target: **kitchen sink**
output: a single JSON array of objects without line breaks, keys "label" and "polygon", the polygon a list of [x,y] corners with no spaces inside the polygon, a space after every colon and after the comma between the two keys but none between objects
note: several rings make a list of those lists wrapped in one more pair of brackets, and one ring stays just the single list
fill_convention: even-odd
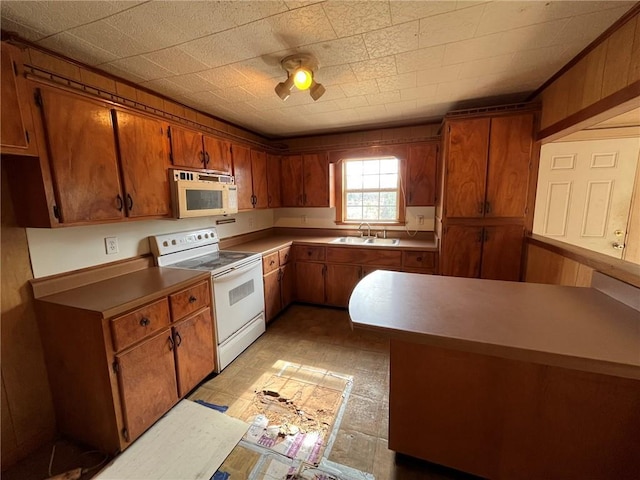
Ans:
[{"label": "kitchen sink", "polygon": [[339,237],[331,241],[330,243],[350,244],[367,245],[379,245],[394,246],[400,244],[398,239],[387,238],[365,237],[348,236],[346,237]]}]

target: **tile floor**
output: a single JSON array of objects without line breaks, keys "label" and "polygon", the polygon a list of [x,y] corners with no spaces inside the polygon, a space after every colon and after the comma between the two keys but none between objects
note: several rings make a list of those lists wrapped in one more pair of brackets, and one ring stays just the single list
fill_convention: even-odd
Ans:
[{"label": "tile floor", "polygon": [[[329,460],[374,474],[376,480],[451,479],[468,479],[477,478],[462,473],[397,454],[387,448],[389,363],[388,340],[371,332],[351,331],[347,310],[298,305],[292,305],[269,325],[266,333],[219,375],[204,382],[187,397],[192,400],[201,399],[229,407],[228,415],[238,414],[244,410],[253,396],[250,386],[281,360],[354,376],[354,382]],[[41,480],[46,478],[51,446],[45,446],[33,455],[14,467],[2,473],[3,480]],[[96,454],[79,456],[85,450],[67,442],[58,442],[54,474],[82,465],[95,464],[101,460]],[[83,475],[83,480],[90,478],[96,471]]]}]

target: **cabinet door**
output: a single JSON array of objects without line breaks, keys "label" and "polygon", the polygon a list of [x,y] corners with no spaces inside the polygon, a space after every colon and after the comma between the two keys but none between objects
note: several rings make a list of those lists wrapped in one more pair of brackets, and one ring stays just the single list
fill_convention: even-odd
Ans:
[{"label": "cabinet door", "polygon": [[222,173],[230,175],[232,174],[232,164],[231,143],[227,141],[209,136],[203,135],[204,148],[205,154],[205,162],[206,168]]},{"label": "cabinet door", "polygon": [[354,288],[363,276],[362,271],[362,267],[350,265],[335,265],[327,264],[326,283],[326,303],[334,306],[347,307],[350,296]]},{"label": "cabinet door", "polygon": [[291,262],[280,267],[281,277],[281,303],[283,309],[292,303],[294,298],[295,265]]},{"label": "cabinet door", "polygon": [[407,170],[407,206],[431,206],[435,205],[436,199],[436,173],[438,149],[438,143],[433,143],[429,144],[410,146],[409,151]]},{"label": "cabinet door", "polygon": [[482,251],[482,237],[483,231],[482,227],[454,226],[448,226],[445,230],[442,242],[441,263],[441,274],[448,276],[468,277],[475,278],[479,277]]},{"label": "cabinet door", "polygon": [[445,186],[445,216],[449,218],[462,217],[483,217],[484,210],[490,118],[485,118],[478,119],[451,121],[447,127],[447,143],[446,157],[444,161],[446,183]]},{"label": "cabinet door", "polygon": [[268,206],[267,164],[267,157],[265,152],[255,150],[251,149],[251,171],[254,201],[254,208],[267,208]]},{"label": "cabinet door", "polygon": [[0,85],[0,110],[1,114],[0,127],[0,141],[3,153],[15,153],[27,155],[38,155],[33,128],[33,122],[29,105],[29,98],[24,79],[18,74],[22,68],[21,55],[19,48],[3,42],[1,46],[0,65],[1,80]]},{"label": "cabinet door", "polygon": [[206,159],[203,146],[202,135],[195,131],[186,129],[173,125],[169,127],[171,155],[171,161],[174,166],[188,167],[202,169],[206,167],[205,161]]},{"label": "cabinet door", "polygon": [[210,309],[206,308],[200,312],[176,324],[173,328],[173,335],[175,347],[175,354],[179,397],[183,397],[215,369],[215,360],[213,338],[213,327]]},{"label": "cabinet door", "polygon": [[523,217],[525,213],[529,180],[529,168],[531,156],[533,129],[533,113],[524,115],[500,117],[491,119],[490,147],[485,212],[485,217]]},{"label": "cabinet door", "polygon": [[324,263],[297,262],[295,270],[296,276],[296,297],[298,301],[319,304],[323,304],[325,301],[324,279],[326,267]]},{"label": "cabinet door", "polygon": [[128,217],[161,216],[171,216],[170,194],[167,169],[170,165],[168,159],[164,137],[164,124],[157,120],[121,111],[115,111],[116,127],[124,187],[125,203]]},{"label": "cabinet door", "polygon": [[304,206],[313,207],[330,207],[329,164],[328,157],[324,154],[305,154],[303,158],[304,187],[303,196],[303,200]]},{"label": "cabinet door", "polygon": [[303,206],[303,164],[301,155],[288,155],[282,157],[281,164],[281,175],[282,183],[281,187],[282,203],[282,207],[298,207]]},{"label": "cabinet door", "polygon": [[281,289],[281,272],[279,268],[263,276],[264,282],[265,308],[266,321],[269,322],[282,310]]},{"label": "cabinet door", "polygon": [[282,206],[281,197],[281,157],[276,155],[267,155],[267,178],[268,200],[268,208],[276,208]]},{"label": "cabinet door", "polygon": [[87,99],[81,96],[48,87],[40,87],[41,107],[56,198],[61,222],[66,224],[121,219],[124,215],[124,201],[121,190],[115,142],[115,137],[110,107],[104,103]]},{"label": "cabinet door", "polygon": [[128,434],[124,436],[131,442],[142,433],[173,406],[178,400],[173,347],[170,330],[166,330],[138,346],[116,356],[116,361],[119,367],[119,385],[123,411],[124,424]]},{"label": "cabinet door", "polygon": [[500,280],[519,281],[522,258],[522,252],[524,236],[524,227],[516,225],[508,225],[506,226],[493,226],[484,228],[484,239],[482,257],[481,278]]},{"label": "cabinet door", "polygon": [[238,210],[244,210],[253,208],[253,198],[250,149],[246,147],[238,145],[233,145],[233,170],[238,193]]}]

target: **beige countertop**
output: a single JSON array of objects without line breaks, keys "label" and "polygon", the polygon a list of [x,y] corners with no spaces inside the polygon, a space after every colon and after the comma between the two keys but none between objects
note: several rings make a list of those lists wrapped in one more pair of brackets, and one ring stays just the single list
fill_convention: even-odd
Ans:
[{"label": "beige countertop", "polygon": [[437,252],[437,243],[433,240],[418,240],[401,238],[399,244],[395,246],[375,245],[339,244],[330,242],[339,236],[285,235],[274,235],[247,242],[236,244],[225,249],[230,250],[256,252],[264,254],[268,254],[281,248],[294,244],[331,246],[353,248],[380,249],[397,249],[408,250],[431,251]]},{"label": "beige countertop", "polygon": [[210,272],[158,267],[151,267],[82,286],[39,298],[38,301],[61,305],[99,313],[105,318],[113,317],[157,299],[186,287],[200,280],[207,280],[210,276]]},{"label": "beige countertop", "polygon": [[513,359],[629,378],[640,379],[640,312],[633,309],[592,288],[587,288],[425,275],[384,271],[377,271],[365,277],[355,288],[349,302],[349,311],[354,327],[385,332],[395,337],[408,341]]}]

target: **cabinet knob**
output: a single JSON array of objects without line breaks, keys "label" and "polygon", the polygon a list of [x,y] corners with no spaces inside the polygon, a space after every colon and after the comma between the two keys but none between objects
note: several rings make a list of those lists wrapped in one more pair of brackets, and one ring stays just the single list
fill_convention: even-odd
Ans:
[{"label": "cabinet knob", "polygon": [[150,320],[148,318],[144,317],[139,322],[142,327],[145,327],[149,325],[150,324]]},{"label": "cabinet knob", "polygon": [[182,341],[181,337],[178,331],[176,331],[175,334],[175,346],[178,347],[181,345]]},{"label": "cabinet knob", "polygon": [[193,303],[196,302],[197,298],[193,295],[189,297],[189,303]]},{"label": "cabinet knob", "polygon": [[272,259],[270,262],[270,265],[274,265],[275,263],[274,259],[273,261]]}]

